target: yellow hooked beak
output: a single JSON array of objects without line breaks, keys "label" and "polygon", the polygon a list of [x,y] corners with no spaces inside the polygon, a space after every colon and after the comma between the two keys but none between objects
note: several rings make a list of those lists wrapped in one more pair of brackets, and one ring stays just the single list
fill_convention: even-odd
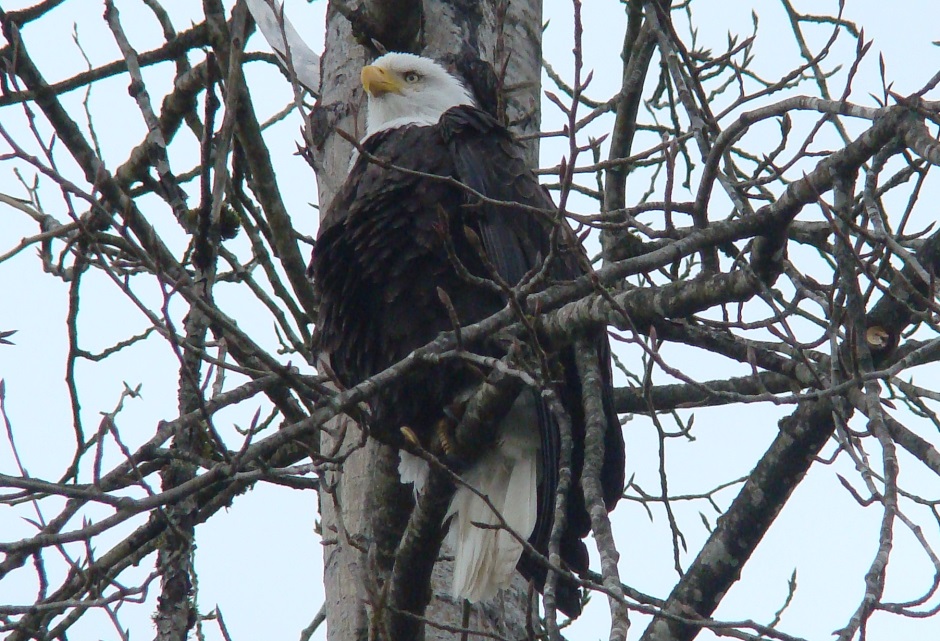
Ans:
[{"label": "yellow hooked beak", "polygon": [[361,83],[365,90],[373,97],[379,97],[388,93],[400,93],[403,86],[401,82],[383,68],[372,65],[364,66],[361,72]]}]

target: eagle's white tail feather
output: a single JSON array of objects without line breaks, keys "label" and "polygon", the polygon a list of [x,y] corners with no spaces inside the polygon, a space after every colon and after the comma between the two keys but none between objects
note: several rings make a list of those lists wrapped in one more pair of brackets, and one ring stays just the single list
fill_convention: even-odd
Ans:
[{"label": "eagle's white tail feather", "polygon": [[[482,457],[472,468],[461,475],[463,480],[486,496],[512,530],[523,540],[527,540],[535,526],[537,511],[537,492],[539,449],[539,439],[532,412],[531,395],[525,393],[514,405],[500,427],[501,437],[496,448]],[[499,526],[500,520],[489,506],[464,485],[457,489],[446,518],[452,518],[447,539],[455,558],[452,595],[475,602],[493,597],[499,589],[507,588],[523,550],[522,544],[515,536]],[[492,528],[478,527],[474,523],[496,526]]]},{"label": "eagle's white tail feather", "polygon": [[[461,475],[464,482],[456,491],[445,518],[452,521],[445,541],[455,556],[452,595],[475,602],[491,598],[501,589],[508,587],[523,550],[521,542],[512,534],[501,527],[500,519],[489,505],[466,486],[471,486],[487,497],[509,527],[523,540],[528,539],[534,529],[537,516],[537,491],[540,445],[532,393],[525,393],[518,398],[500,425],[500,438],[497,446]],[[416,497],[426,485],[429,468],[425,461],[403,450],[400,454],[399,471],[402,483],[413,483]],[[483,524],[490,527],[478,527],[475,523]]]},{"label": "eagle's white tail feather", "polygon": [[416,498],[423,490],[426,484],[429,473],[429,467],[426,461],[404,450],[400,450],[399,455],[399,474],[401,482],[404,484],[412,483],[414,494]]}]

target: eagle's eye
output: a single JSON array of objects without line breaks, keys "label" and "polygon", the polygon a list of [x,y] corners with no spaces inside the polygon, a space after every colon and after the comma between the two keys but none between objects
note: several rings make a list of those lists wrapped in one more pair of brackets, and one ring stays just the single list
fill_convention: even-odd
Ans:
[{"label": "eagle's eye", "polygon": [[416,83],[420,80],[421,76],[417,72],[413,71],[409,71],[404,74],[404,79],[407,83],[412,84]]}]

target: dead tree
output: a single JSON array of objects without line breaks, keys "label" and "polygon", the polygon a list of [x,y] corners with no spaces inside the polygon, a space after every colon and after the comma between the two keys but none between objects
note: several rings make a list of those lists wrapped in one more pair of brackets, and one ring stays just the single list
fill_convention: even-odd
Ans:
[{"label": "dead tree", "polygon": [[[255,488],[275,486],[319,496],[318,533],[324,556],[324,604],[309,602],[307,639],[327,620],[329,639],[376,639],[388,617],[411,617],[424,639],[573,637],[550,606],[543,609],[521,579],[495,603],[464,605],[446,596],[446,557],[435,568],[430,604],[422,616],[394,611],[370,564],[375,556],[410,553],[387,535],[386,521],[411,515],[383,509],[400,493],[395,452],[372,441],[355,423],[376,388],[405,373],[412,362],[450,357],[460,345],[451,331],[365,384],[338,391],[309,346],[317,302],[304,273],[318,216],[341,184],[364,121],[358,70],[382,49],[422,52],[462,71],[527,145],[557,203],[596,257],[593,274],[527,296],[527,306],[460,329],[463,336],[512,331],[529,322],[553,342],[575,341],[583,329],[605,324],[619,343],[617,409],[625,417],[630,485],[617,513],[593,515],[598,571],[579,578],[596,608],[609,609],[611,639],[690,640],[704,630],[748,640],[810,637],[785,611],[807,586],[791,581],[775,617],[714,615],[786,508],[799,503],[808,475],[823,474],[839,488],[811,498],[829,508],[849,496],[865,514],[878,510],[877,527],[863,535],[837,528],[821,534],[841,541],[864,535],[872,554],[860,565],[852,605],[830,608],[840,641],[871,636],[883,618],[928,626],[940,609],[936,477],[940,473],[934,376],[940,355],[934,278],[940,261],[935,209],[939,75],[926,68],[920,88],[903,96],[892,91],[890,64],[880,64],[880,86],[861,79],[876,64],[871,41],[832,4],[827,15],[804,15],[782,0],[789,23],[729,36],[720,49],[699,41],[698,3],[630,2],[614,13],[624,40],[613,47],[572,1],[571,55],[543,47],[540,2],[329,2],[322,58],[300,48],[277,7],[261,23],[274,54],[259,36],[247,3],[206,0],[198,7],[146,0],[140,8],[103,2],[103,17],[70,13],[79,4],[47,0],[19,10],[1,10],[3,81],[0,91],[0,279],[5,291],[0,320],[0,410],[7,442],[0,475],[2,513],[0,630],[11,640],[64,638],[111,625],[110,636],[181,639],[209,632],[229,638],[222,612],[200,600],[200,587],[217,568],[198,568],[201,530]],[[701,443],[717,431],[711,408],[767,405],[761,423],[771,425],[763,452],[743,461],[732,445],[710,451]],[[670,550],[659,562],[675,568],[667,589],[647,595],[629,560],[659,554],[629,543],[647,513]],[[671,462],[691,449],[700,459],[745,472],[710,483]],[[766,70],[756,44],[785,37],[800,51],[783,72]],[[915,567],[927,577],[916,585],[895,586],[893,573]],[[242,591],[291,590],[238,576]],[[273,508],[262,516],[274,536],[286,515]],[[602,47],[606,66],[591,69],[584,54]],[[919,556],[913,567],[891,553],[900,547]],[[541,118],[541,71],[551,79]],[[614,92],[596,89],[600,77],[618,79]],[[587,467],[585,493],[598,482]]]}]

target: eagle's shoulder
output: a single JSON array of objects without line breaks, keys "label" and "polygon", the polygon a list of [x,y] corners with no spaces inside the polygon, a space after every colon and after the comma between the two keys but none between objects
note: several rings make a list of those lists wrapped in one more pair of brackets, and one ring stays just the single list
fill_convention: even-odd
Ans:
[{"label": "eagle's shoulder", "polygon": [[439,121],[438,125],[441,135],[445,142],[449,142],[456,137],[467,134],[478,135],[493,135],[511,139],[511,134],[494,116],[472,105],[460,105],[451,108],[444,112]]},{"label": "eagle's shoulder", "polygon": [[422,195],[422,190],[416,190],[416,184],[422,181],[423,174],[450,176],[453,172],[450,155],[436,127],[414,125],[383,130],[366,139],[341,188],[330,203],[321,221],[319,236],[323,234],[338,224],[345,223],[349,218],[378,207],[384,208],[391,204],[407,205],[407,201],[403,201],[395,197],[406,194]]}]

